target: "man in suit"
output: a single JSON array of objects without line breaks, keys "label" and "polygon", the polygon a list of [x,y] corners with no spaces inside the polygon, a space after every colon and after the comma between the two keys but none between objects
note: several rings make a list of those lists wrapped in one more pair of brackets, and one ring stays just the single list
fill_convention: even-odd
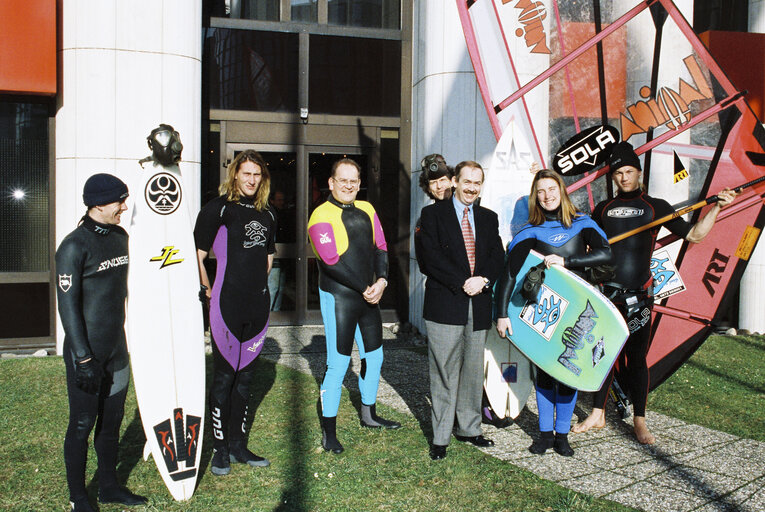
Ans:
[{"label": "man in suit", "polygon": [[434,460],[444,459],[453,429],[456,439],[482,447],[493,446],[493,441],[482,436],[480,411],[482,394],[484,345],[487,331],[491,326],[492,302],[492,287],[503,267],[503,251],[498,229],[498,217],[494,212],[474,204],[478,198],[484,178],[483,170],[477,162],[465,161],[457,165],[452,180],[454,192],[451,200],[439,201],[422,209],[419,257],[425,261],[426,286],[423,316],[426,322],[428,336],[430,385],[432,402],[433,443],[430,449],[430,457]]}]

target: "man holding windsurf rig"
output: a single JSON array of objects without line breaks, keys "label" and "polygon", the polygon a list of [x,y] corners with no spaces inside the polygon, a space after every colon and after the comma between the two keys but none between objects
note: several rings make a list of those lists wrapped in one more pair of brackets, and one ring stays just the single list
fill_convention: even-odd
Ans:
[{"label": "man holding windsurf rig", "polygon": [[[655,438],[646,425],[645,411],[650,381],[646,358],[649,348],[651,329],[652,290],[653,284],[650,268],[651,258],[660,225],[628,237],[611,245],[614,256],[613,261],[618,263],[612,280],[603,284],[605,294],[620,310],[630,328],[630,335],[618,359],[627,376],[627,383],[634,410],[634,430],[637,440],[642,444],[654,444]],[[642,170],[640,161],[631,144],[623,141],[614,146],[609,162],[611,177],[619,190],[616,197],[601,202],[595,207],[592,216],[610,238],[645,225],[675,211],[667,201],[646,195],[642,187]],[[694,226],[679,217],[663,224],[670,232],[692,243],[700,243],[711,230],[722,208],[732,203],[738,193],[727,188],[718,194],[718,200]],[[572,427],[574,434],[605,427],[605,406],[614,374],[613,369],[602,387],[593,397],[594,408],[588,418]]]},{"label": "man holding windsurf rig", "polygon": [[128,235],[119,225],[129,190],[123,181],[112,175],[101,173],[90,177],[84,185],[83,200],[88,210],[77,228],[64,238],[56,253],[57,291],[58,307],[65,334],[63,349],[70,416],[64,444],[64,460],[72,510],[76,512],[94,512],[87,495],[85,480],[89,433],[96,427],[94,443],[98,459],[99,502],[133,506],[147,503],[147,499],[118,484],[116,472],[120,426],[122,421],[130,374],[129,361],[124,327],[128,268]]}]

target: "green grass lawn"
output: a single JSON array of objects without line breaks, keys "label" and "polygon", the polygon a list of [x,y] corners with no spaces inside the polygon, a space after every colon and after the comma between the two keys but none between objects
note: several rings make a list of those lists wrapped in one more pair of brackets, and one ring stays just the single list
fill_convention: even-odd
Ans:
[{"label": "green grass lawn", "polygon": [[688,361],[664,383],[649,395],[647,408],[685,421],[759,441],[765,441],[765,341],[765,336],[719,336],[711,336]]},{"label": "green grass lawn", "polygon": [[[376,431],[359,428],[356,412],[344,389],[337,433],[347,450],[339,456],[326,453],[320,448],[320,429],[316,415],[317,384],[313,377],[259,359],[252,406],[256,408],[249,448],[272,461],[271,467],[254,469],[236,464],[229,475],[217,478],[208,471],[211,454],[210,429],[205,430],[200,484],[192,500],[180,504],[172,500],[152,463],[141,460],[144,438],[132,389],[129,393],[121,443],[119,474],[131,489],[150,498],[149,506],[129,509],[139,511],[252,511],[256,510],[313,511],[372,511],[495,510],[563,512],[632,510],[618,504],[575,493],[460,443],[453,443],[446,460],[434,462],[427,456],[427,439],[414,418],[380,406],[381,412],[402,422],[405,428],[397,431]],[[63,363],[60,357],[0,361],[0,509],[19,511],[68,511],[68,500],[62,454],[63,438],[68,415]],[[88,467],[89,491],[94,502],[98,487],[92,480],[96,466],[95,452],[91,449]],[[114,512],[125,508],[106,504],[99,510]]]}]

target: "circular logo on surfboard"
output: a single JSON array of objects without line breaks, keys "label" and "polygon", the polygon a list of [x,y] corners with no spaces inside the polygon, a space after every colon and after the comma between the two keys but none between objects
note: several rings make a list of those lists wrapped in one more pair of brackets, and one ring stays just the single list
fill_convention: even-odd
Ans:
[{"label": "circular logo on surfboard", "polygon": [[145,190],[145,198],[147,203],[151,210],[161,215],[167,215],[171,214],[177,210],[181,203],[182,195],[181,185],[176,177],[168,173],[158,173],[151,178],[147,183]]}]

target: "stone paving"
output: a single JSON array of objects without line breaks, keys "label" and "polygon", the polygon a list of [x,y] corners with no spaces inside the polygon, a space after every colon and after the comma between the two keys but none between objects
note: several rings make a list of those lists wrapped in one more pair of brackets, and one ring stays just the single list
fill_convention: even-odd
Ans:
[{"label": "stone paving", "polygon": [[[551,450],[543,456],[533,455],[526,450],[537,431],[536,403],[533,394],[526,408],[511,426],[501,429],[484,424],[484,434],[495,441],[495,446],[482,451],[568,488],[647,511],[690,511],[719,512],[724,511],[765,512],[765,444],[709,429],[648,411],[647,420],[658,441],[652,446],[639,445],[631,434],[632,426],[629,420],[621,421],[613,408],[607,409],[607,421],[604,429],[569,437],[576,454],[570,458],[561,457]],[[427,356],[412,350],[412,341],[407,337],[396,335],[384,328],[385,354],[378,401],[399,411],[414,415],[424,430],[429,429],[430,415]],[[322,326],[271,327],[262,354],[269,360],[319,377],[323,373],[325,362],[325,342]],[[356,391],[359,366],[358,352],[354,350],[351,366],[343,385]],[[589,394],[577,404],[575,416],[583,419],[589,412]]]}]

